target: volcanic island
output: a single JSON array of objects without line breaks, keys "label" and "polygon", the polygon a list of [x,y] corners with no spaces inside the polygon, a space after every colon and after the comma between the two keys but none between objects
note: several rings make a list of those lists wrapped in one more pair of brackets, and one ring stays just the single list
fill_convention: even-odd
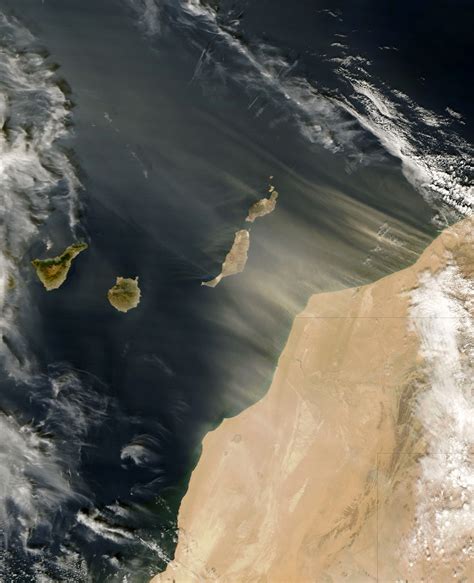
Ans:
[{"label": "volcanic island", "polygon": [[214,287],[218,285],[221,280],[225,277],[239,273],[243,271],[247,261],[250,242],[250,235],[248,230],[240,230],[235,235],[232,247],[228,253],[222,265],[221,273],[213,279],[209,281],[203,281],[201,285],[209,287]]},{"label": "volcanic island", "polygon": [[137,307],[140,302],[141,291],[138,285],[138,277],[134,278],[129,278],[117,277],[115,285],[108,290],[108,299],[111,305],[119,311],[124,313],[129,311],[129,310]]},{"label": "volcanic island", "polygon": [[278,195],[278,191],[271,185],[269,188],[270,196],[267,198],[263,198],[259,200],[250,207],[246,221],[249,222],[254,222],[258,218],[262,217],[269,214],[274,211],[277,203]]},{"label": "volcanic island", "polygon": [[38,277],[48,292],[57,289],[65,282],[73,261],[77,255],[88,248],[87,244],[83,242],[73,244],[66,248],[64,252],[60,255],[52,258],[44,259],[35,259],[31,262],[35,269]]}]

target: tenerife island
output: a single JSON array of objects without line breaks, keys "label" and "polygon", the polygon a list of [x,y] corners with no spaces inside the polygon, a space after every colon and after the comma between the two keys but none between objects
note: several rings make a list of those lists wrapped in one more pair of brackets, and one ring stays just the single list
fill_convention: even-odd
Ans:
[{"label": "tenerife island", "polygon": [[35,269],[38,277],[43,284],[47,291],[58,289],[66,280],[73,261],[80,253],[88,248],[87,244],[82,242],[69,245],[61,255],[52,258],[44,259],[35,259],[31,262]]}]

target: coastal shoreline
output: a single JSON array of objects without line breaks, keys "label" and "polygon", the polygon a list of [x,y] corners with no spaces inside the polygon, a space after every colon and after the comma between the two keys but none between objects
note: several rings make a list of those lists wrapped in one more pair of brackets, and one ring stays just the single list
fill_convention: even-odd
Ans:
[{"label": "coastal shoreline", "polygon": [[303,312],[297,316],[268,393],[258,402],[205,436],[202,455],[194,471],[179,513],[179,539],[174,559],[165,571],[152,579],[153,583],[203,581],[222,582],[336,580],[348,572],[354,580],[375,580],[379,577],[423,577],[429,568],[441,579],[465,568],[455,548],[442,559],[433,556],[433,540],[414,557],[409,541],[430,519],[421,517],[418,487],[424,478],[421,459],[430,460],[430,437],[419,409],[420,399],[434,390],[422,344],[424,332],[416,327],[416,295],[427,280],[454,268],[469,285],[474,271],[473,221],[470,217],[446,230],[429,246],[414,265],[366,286],[312,296]]}]

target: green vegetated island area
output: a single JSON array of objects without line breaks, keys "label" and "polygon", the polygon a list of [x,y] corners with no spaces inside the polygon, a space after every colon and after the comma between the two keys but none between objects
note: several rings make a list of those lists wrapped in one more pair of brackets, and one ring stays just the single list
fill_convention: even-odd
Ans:
[{"label": "green vegetated island area", "polygon": [[[45,287],[47,291],[58,289],[66,280],[73,261],[80,253],[88,248],[87,243],[79,242],[71,245],[66,248],[62,254],[52,258],[42,259],[34,259],[32,263],[39,279]],[[126,312],[131,309],[137,307],[140,301],[141,292],[138,283],[138,277],[134,279],[130,278],[117,277],[115,285],[109,290],[107,296],[110,304],[120,312]]]},{"label": "green vegetated island area", "polygon": [[58,289],[66,280],[73,260],[83,251],[87,249],[88,245],[84,242],[80,242],[67,247],[61,255],[52,258],[44,259],[33,259],[32,264],[35,268],[38,277],[43,284],[47,291]]}]

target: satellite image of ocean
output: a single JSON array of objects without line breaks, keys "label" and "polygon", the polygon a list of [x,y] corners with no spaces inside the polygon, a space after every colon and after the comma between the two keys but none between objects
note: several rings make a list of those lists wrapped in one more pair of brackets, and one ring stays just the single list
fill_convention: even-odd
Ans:
[{"label": "satellite image of ocean", "polygon": [[0,0],[0,583],[333,583],[474,581],[474,389],[473,48],[474,3],[459,0]]}]

